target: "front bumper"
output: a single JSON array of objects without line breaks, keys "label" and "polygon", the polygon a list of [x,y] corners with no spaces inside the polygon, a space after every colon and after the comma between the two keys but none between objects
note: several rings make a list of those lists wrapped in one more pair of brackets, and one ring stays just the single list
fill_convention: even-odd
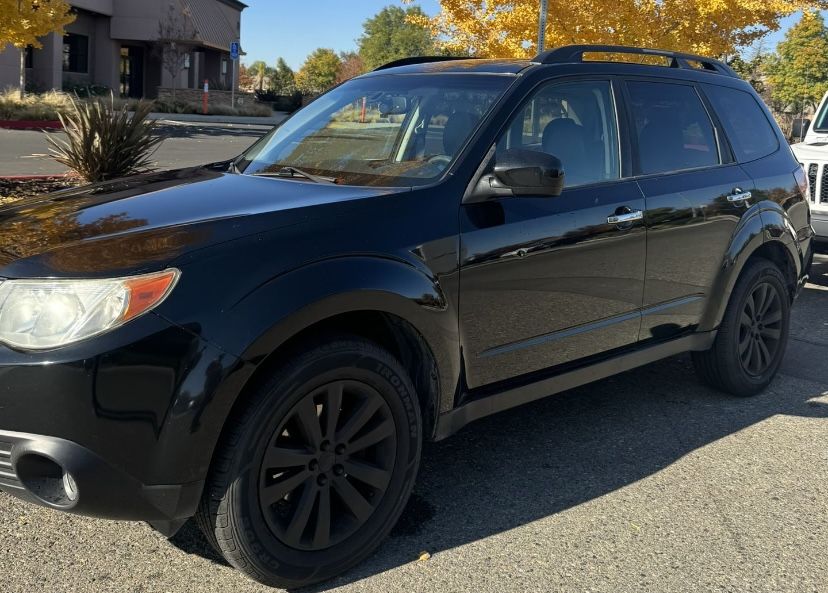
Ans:
[{"label": "front bumper", "polygon": [[201,338],[193,330],[179,327],[151,313],[108,334],[51,352],[23,353],[0,346],[0,489],[22,499],[62,511],[110,519],[148,521],[164,532],[172,532],[195,512],[216,442],[249,367]]},{"label": "front bumper", "polygon": [[195,512],[203,487],[203,482],[168,485],[147,485],[112,465],[95,453],[80,445],[60,438],[0,430],[0,490],[24,500],[58,510],[102,518],[128,520],[144,520],[158,525],[162,531],[172,531]]},{"label": "front bumper", "polygon": [[815,241],[822,243],[828,243],[828,213],[822,212],[812,212],[812,225],[815,231]]}]

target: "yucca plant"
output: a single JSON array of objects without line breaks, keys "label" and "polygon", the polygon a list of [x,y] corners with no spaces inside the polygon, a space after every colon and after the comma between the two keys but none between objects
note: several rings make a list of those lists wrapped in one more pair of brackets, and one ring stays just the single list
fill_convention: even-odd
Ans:
[{"label": "yucca plant", "polygon": [[59,115],[68,139],[63,140],[54,134],[47,134],[51,155],[57,161],[71,169],[88,182],[92,183],[126,176],[150,170],[150,158],[163,139],[156,131],[155,122],[146,120],[152,109],[152,103],[142,102],[134,106],[134,113],[130,112],[126,103],[118,110],[113,97],[109,101],[98,98],[84,101],[72,99],[69,109]]}]

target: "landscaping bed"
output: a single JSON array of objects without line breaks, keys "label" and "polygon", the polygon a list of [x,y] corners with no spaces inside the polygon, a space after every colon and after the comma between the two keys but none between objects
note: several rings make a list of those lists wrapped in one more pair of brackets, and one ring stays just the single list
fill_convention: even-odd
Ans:
[{"label": "landscaping bed", "polygon": [[[71,109],[73,98],[80,103],[91,100],[89,97],[75,97],[67,92],[53,91],[40,94],[30,93],[21,99],[16,89],[0,93],[0,128],[17,129],[62,129],[58,114],[64,114]],[[257,103],[239,104],[235,109],[227,105],[210,103],[207,115],[228,116],[271,117],[273,113],[270,104]],[[182,114],[202,114],[202,103],[178,101],[151,101],[151,111],[157,113]],[[114,103],[117,109],[126,104],[130,111],[135,111],[141,101],[134,99],[125,99],[115,98]],[[109,101],[109,96],[93,98]]]},{"label": "landscaping bed", "polygon": [[61,176],[60,177],[40,178],[33,178],[29,179],[21,178],[17,179],[13,178],[0,178],[0,205],[7,205],[21,199],[28,197],[36,196],[80,185],[80,181],[76,178]]}]

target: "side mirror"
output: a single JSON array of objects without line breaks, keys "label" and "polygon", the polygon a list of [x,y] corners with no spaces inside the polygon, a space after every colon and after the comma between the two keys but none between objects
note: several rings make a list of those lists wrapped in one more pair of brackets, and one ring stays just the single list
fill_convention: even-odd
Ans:
[{"label": "side mirror", "polygon": [[563,190],[565,177],[561,161],[556,157],[543,152],[521,149],[512,149],[504,152],[498,156],[492,173],[482,176],[469,196],[466,202],[476,202],[498,197],[528,196],[541,197],[552,197],[559,196]]}]

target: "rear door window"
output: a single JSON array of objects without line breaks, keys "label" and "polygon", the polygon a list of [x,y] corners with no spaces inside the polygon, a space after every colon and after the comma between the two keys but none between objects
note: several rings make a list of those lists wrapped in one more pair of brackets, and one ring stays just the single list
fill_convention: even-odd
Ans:
[{"label": "rear door window", "polygon": [[635,81],[627,83],[630,99],[630,107],[634,122],[634,132],[637,137],[640,173],[645,175],[671,172],[718,165],[721,161],[714,127],[701,99],[693,86],[668,83]]},{"label": "rear door window", "polygon": [[730,141],[733,151],[740,162],[752,161],[773,153],[778,149],[779,143],[776,135],[764,112],[752,95],[740,90],[713,85],[704,85],[704,92],[712,104]]}]

